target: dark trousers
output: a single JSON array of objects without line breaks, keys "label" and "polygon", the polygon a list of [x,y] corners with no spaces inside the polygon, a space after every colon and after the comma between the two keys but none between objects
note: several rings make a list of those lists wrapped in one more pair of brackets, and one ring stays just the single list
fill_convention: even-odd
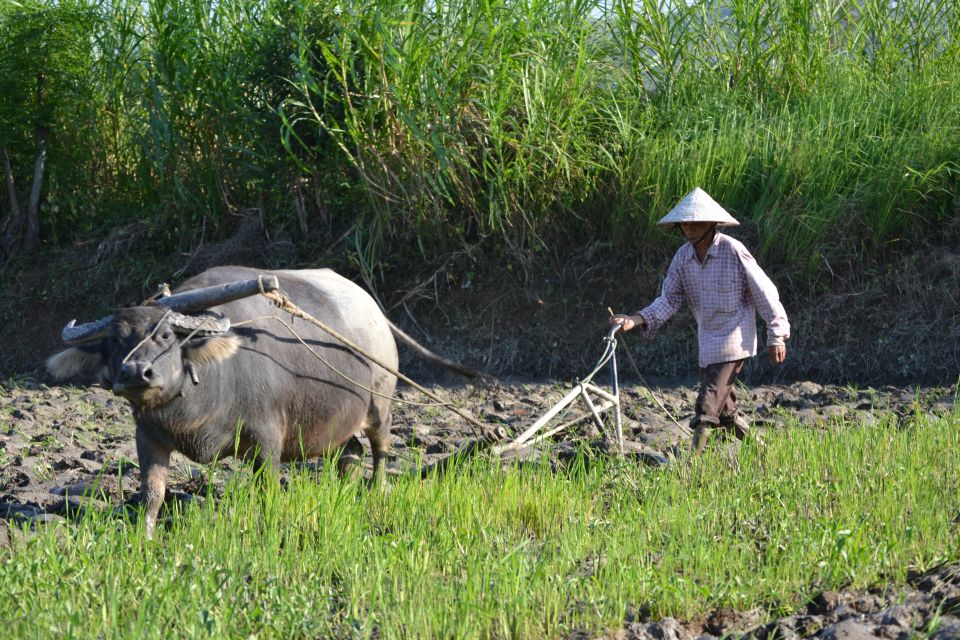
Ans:
[{"label": "dark trousers", "polygon": [[706,444],[710,428],[719,427],[732,429],[737,438],[742,440],[749,431],[749,426],[745,420],[738,415],[735,387],[736,381],[743,368],[745,359],[712,364],[700,369],[700,385],[695,407],[695,415],[691,422],[693,429],[693,452],[701,453]]}]

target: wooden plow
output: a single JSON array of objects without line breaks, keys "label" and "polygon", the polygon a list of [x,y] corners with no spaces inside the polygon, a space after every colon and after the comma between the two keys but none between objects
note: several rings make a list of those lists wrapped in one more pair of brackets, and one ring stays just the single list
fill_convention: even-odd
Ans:
[{"label": "wooden plow", "polygon": [[[510,443],[494,445],[493,452],[499,455],[537,444],[587,419],[591,419],[599,431],[616,450],[622,456],[624,448],[622,429],[622,418],[617,377],[615,334],[622,328],[618,325],[612,328],[604,339],[606,346],[603,354],[591,373],[583,380],[577,382],[566,395]],[[578,399],[581,400],[587,412],[581,416],[537,434]],[[604,391],[592,383],[593,378],[608,363],[610,364],[612,392]],[[611,409],[614,413],[614,435],[610,434],[603,421],[602,414]],[[596,397],[596,403],[591,394]]]}]

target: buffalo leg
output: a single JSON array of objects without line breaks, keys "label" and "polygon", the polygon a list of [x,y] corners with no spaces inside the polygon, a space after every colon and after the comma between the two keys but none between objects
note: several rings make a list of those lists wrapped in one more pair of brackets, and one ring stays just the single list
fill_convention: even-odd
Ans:
[{"label": "buffalo leg", "polygon": [[389,441],[376,445],[371,442],[372,447],[373,469],[373,473],[372,482],[374,486],[385,486],[387,478],[386,473],[386,463],[388,459],[390,450],[390,445]]},{"label": "buffalo leg", "polygon": [[279,474],[281,459],[280,450],[278,446],[269,446],[258,450],[255,455],[253,461],[254,478],[265,488],[272,487],[278,487],[280,482]]},{"label": "buffalo leg", "polygon": [[391,418],[389,408],[381,412],[372,412],[369,426],[365,431],[371,446],[373,462],[373,473],[372,482],[374,486],[386,486],[386,463],[388,459],[391,447],[390,432],[390,424]]},{"label": "buffalo leg", "polygon": [[363,454],[363,447],[356,436],[352,436],[342,448],[337,463],[338,472],[341,478],[348,479],[354,479],[360,474]]},{"label": "buffalo leg", "polygon": [[136,443],[141,477],[140,500],[143,504],[145,509],[145,529],[147,538],[152,539],[159,512],[165,497],[171,451],[169,447],[161,444],[146,434],[142,429],[138,428],[136,432]]}]

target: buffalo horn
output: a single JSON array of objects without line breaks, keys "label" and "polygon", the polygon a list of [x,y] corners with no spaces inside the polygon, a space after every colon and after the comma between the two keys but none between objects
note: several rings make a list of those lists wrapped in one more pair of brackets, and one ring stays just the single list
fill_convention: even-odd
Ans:
[{"label": "buffalo horn", "polygon": [[176,333],[181,334],[192,334],[196,336],[206,336],[219,335],[227,332],[230,328],[230,321],[226,318],[216,318],[209,316],[189,316],[171,310],[170,315],[170,323]]},{"label": "buffalo horn", "polygon": [[114,319],[112,314],[98,320],[77,326],[76,327],[75,320],[71,320],[63,329],[60,336],[65,344],[76,344],[90,342],[100,339],[109,333],[111,321]]}]

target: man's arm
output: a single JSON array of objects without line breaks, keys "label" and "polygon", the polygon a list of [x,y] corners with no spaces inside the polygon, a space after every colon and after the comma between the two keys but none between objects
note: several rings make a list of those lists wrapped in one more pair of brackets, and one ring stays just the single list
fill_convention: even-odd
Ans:
[{"label": "man's arm", "polygon": [[737,253],[744,270],[749,288],[758,312],[765,322],[767,327],[767,348],[771,363],[780,364],[786,359],[786,341],[790,336],[790,325],[784,308],[780,301],[778,290],[772,281],[759,266],[753,256],[745,248]]},{"label": "man's arm", "polygon": [[638,326],[642,331],[651,332],[657,329],[678,311],[683,301],[683,290],[679,270],[677,256],[674,256],[663,283],[661,295],[645,308],[632,314],[618,314],[613,316],[610,321],[611,325],[620,324],[624,331],[628,331]]}]

